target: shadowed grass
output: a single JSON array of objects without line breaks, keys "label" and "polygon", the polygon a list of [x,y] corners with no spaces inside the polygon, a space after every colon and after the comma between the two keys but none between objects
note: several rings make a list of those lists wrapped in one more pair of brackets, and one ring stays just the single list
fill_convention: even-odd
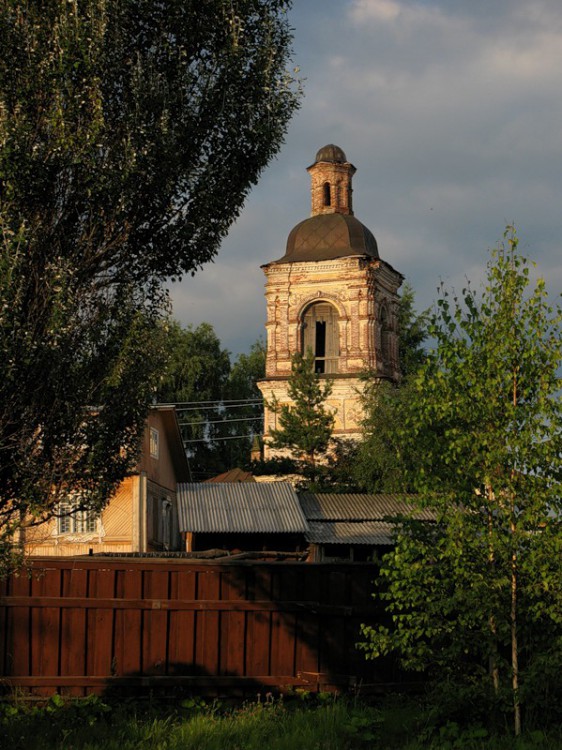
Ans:
[{"label": "shadowed grass", "polygon": [[39,708],[13,702],[0,704],[0,747],[12,750],[214,750],[343,750],[496,750],[562,750],[562,735],[559,728],[550,732],[533,731],[517,741],[508,735],[494,737],[481,727],[460,727],[452,721],[439,728],[428,726],[426,715],[415,703],[396,698],[377,708],[331,697],[290,701],[274,700],[270,695],[265,703],[259,702],[232,709],[190,698],[177,705],[164,704],[142,705],[130,700],[118,705],[109,705],[94,697],[75,701],[66,701],[55,695],[48,704]]}]

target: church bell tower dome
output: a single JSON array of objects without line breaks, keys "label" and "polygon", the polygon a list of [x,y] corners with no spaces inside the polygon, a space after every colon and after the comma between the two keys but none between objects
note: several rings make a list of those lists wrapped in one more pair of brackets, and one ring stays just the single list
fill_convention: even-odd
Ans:
[{"label": "church bell tower dome", "polygon": [[343,150],[339,147],[333,144],[329,144],[319,149],[316,155],[315,163],[320,162],[347,163],[347,159]]}]

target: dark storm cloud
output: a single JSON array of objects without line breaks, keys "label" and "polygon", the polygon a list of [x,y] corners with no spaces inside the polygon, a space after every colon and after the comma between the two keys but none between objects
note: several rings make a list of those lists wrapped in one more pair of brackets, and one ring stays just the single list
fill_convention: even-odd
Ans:
[{"label": "dark storm cloud", "polygon": [[420,308],[431,304],[440,277],[460,287],[467,276],[477,282],[484,273],[488,248],[496,243],[508,221],[516,223],[524,250],[535,262],[555,294],[561,290],[562,58],[562,7],[555,1],[530,0],[411,2],[404,0],[358,0],[352,1],[296,0],[292,21],[295,28],[295,60],[306,80],[304,105],[291,124],[284,148],[254,190],[241,217],[229,235],[215,263],[173,289],[176,316],[185,323],[212,322],[227,348],[242,352],[264,331],[265,309],[260,264],[281,256],[291,227],[309,214],[309,180],[306,170],[319,147],[331,141],[341,146],[358,169],[354,182],[354,213],[376,234],[382,256],[414,283]]}]

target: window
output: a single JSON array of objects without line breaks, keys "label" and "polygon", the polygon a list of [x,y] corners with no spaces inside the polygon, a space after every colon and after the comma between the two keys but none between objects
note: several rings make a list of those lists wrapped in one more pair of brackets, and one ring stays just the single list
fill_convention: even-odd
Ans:
[{"label": "window", "polygon": [[391,362],[391,334],[392,336],[388,312],[386,306],[382,306],[380,314],[381,347],[381,353],[383,365],[389,365]]},{"label": "window", "polygon": [[172,502],[167,496],[159,497],[151,495],[149,498],[150,506],[149,525],[148,534],[152,545],[158,549],[163,549],[168,550],[171,548],[172,534]]},{"label": "window", "polygon": [[79,503],[78,499],[70,499],[60,503],[58,508],[57,529],[58,534],[69,534],[96,533],[98,526],[98,515],[93,511],[83,510],[79,509]]},{"label": "window", "polygon": [[165,550],[170,550],[171,546],[171,512],[172,506],[171,502],[168,498],[162,499],[162,510],[161,514],[162,531],[161,540]]},{"label": "window", "polygon": [[331,206],[331,187],[329,182],[325,182],[323,186],[323,202],[324,206]]},{"label": "window", "polygon": [[150,455],[152,458],[159,459],[159,433],[157,429],[150,427],[150,434],[149,438],[150,444]]},{"label": "window", "polygon": [[330,303],[320,302],[312,305],[306,310],[303,319],[302,348],[304,354],[309,348],[313,352],[315,360],[314,367],[316,373],[332,373],[338,371],[339,345],[339,330],[337,310]]}]

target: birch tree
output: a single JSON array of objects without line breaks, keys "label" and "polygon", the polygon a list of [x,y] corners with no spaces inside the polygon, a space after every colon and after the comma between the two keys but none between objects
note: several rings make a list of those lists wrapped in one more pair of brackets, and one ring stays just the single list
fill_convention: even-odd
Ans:
[{"label": "birch tree", "polygon": [[436,522],[428,526],[406,521],[397,535],[396,548],[383,559],[379,595],[392,619],[389,626],[364,626],[365,648],[371,659],[395,651],[405,667],[424,671],[434,682],[450,680],[467,700],[464,712],[476,694],[486,705],[511,706],[514,735],[521,733],[522,706],[530,717],[534,711],[546,711],[559,698],[560,686],[554,674],[562,664],[562,573],[559,562],[562,545],[561,439],[562,417],[560,394],[561,336],[561,309],[549,303],[543,279],[531,280],[532,266],[520,255],[514,230],[508,228],[503,242],[491,255],[485,288],[478,294],[469,284],[459,297],[443,289],[429,330],[437,346],[410,383],[408,400],[400,400],[400,421],[395,424],[397,455],[420,502],[434,510]]}]

